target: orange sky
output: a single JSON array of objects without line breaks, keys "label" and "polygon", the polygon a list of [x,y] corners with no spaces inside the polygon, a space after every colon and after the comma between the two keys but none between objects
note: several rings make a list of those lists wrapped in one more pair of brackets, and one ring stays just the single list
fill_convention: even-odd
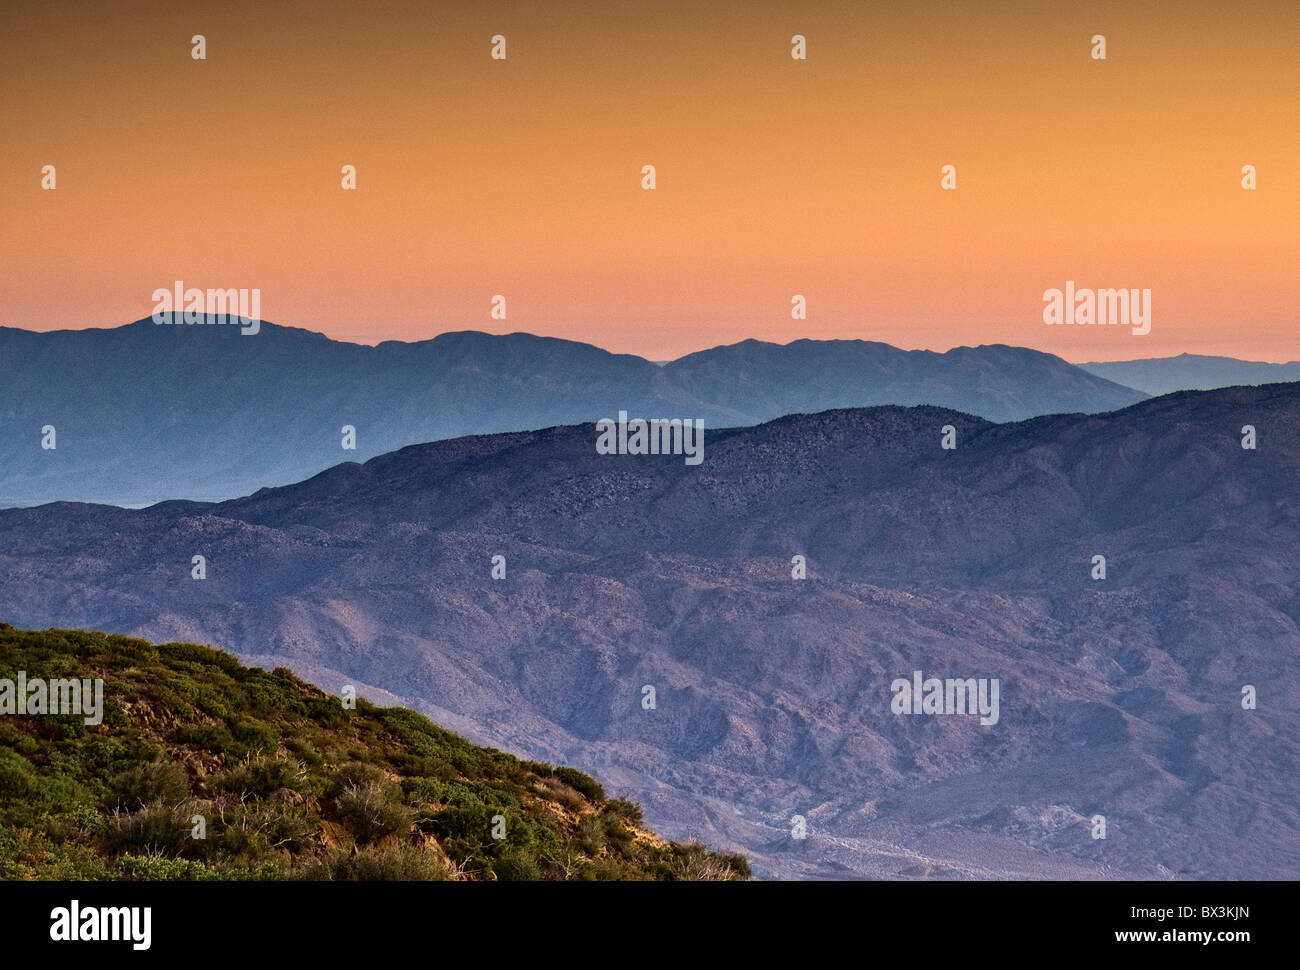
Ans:
[{"label": "orange sky", "polygon": [[[130,4],[41,3],[0,11],[0,261],[0,324],[37,329],[118,325],[149,314],[158,286],[259,287],[264,318],[362,342],[426,338],[447,330],[534,331],[661,359],[740,339],[866,338],[915,349],[998,342],[1041,348],[1075,361],[1207,352],[1264,360],[1300,359],[1300,319],[1292,295],[1300,275],[1300,3],[899,4],[887,11],[865,3],[478,3]],[[1125,328],[1046,327],[1041,293],[1069,279],[1084,287],[1150,287],[1154,326],[1141,338]],[[940,191],[940,165],[957,165],[958,190]],[[808,61],[790,59],[791,34],[808,36]],[[790,319],[790,295],[808,297],[809,320]],[[358,191],[340,189],[342,164],[358,166]],[[492,34],[507,35],[507,61],[489,59]],[[508,297],[507,321],[488,318],[494,293]],[[207,35],[208,60],[190,59],[192,34]],[[1108,60],[1089,57],[1092,34],[1107,35]],[[641,165],[657,165],[658,189],[640,189]],[[1241,165],[1257,166],[1259,189],[1241,190]],[[57,165],[58,189],[40,190],[43,164]]]}]

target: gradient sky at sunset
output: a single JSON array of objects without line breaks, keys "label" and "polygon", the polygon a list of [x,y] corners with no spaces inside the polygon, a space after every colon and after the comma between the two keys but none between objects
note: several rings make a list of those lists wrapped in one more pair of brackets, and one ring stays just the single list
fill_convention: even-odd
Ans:
[{"label": "gradient sky at sunset", "polygon": [[[179,278],[194,286],[260,287],[264,318],[359,342],[424,339],[448,330],[534,331],[661,359],[740,339],[865,338],[917,349],[996,342],[1035,347],[1078,361],[1207,352],[1270,361],[1300,359],[1300,4],[1294,3],[807,3],[479,3],[6,4],[0,14],[0,212],[0,325],[44,329],[115,326],[150,314],[152,291]],[[1151,288],[1154,326],[1145,338],[1121,328],[1046,327],[1041,293],[1070,279],[1080,286]],[[958,191],[940,191],[940,166],[957,165]],[[342,164],[358,166],[358,191],[340,189]],[[494,293],[508,297],[508,321],[488,318]],[[807,35],[808,61],[790,59],[792,34]],[[790,319],[792,294],[808,297],[809,320]],[[489,59],[490,37],[507,36],[508,60]],[[659,188],[640,189],[641,165],[657,165]],[[57,165],[58,190],[40,190],[43,164]],[[207,61],[190,59],[190,36],[207,36]],[[1090,58],[1092,34],[1107,36],[1108,60]],[[1257,166],[1259,189],[1241,189],[1242,165]]]}]

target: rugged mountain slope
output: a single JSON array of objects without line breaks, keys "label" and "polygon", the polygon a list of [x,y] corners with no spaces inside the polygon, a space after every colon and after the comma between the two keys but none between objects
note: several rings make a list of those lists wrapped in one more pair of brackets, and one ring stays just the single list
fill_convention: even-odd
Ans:
[{"label": "rugged mountain slope", "polygon": [[[0,614],[28,626],[73,624],[219,644],[267,666],[287,665],[331,689],[348,682],[401,698],[471,738],[594,770],[617,791],[637,796],[660,831],[748,849],[760,874],[1192,876],[1300,876],[1300,385],[1168,395],[1112,414],[1052,416],[1004,426],[933,407],[837,411],[708,434],[704,464],[687,467],[680,457],[598,456],[591,425],[415,446],[218,506],[181,502],[135,511],[66,504],[0,512]],[[926,676],[999,679],[1000,720],[892,714],[890,683],[920,669]],[[191,580],[191,556],[207,556],[207,579]],[[792,556],[807,556],[808,579],[791,579]],[[1107,816],[1107,839],[1091,838],[1091,816]],[[808,839],[791,838],[792,816],[808,819]],[[1259,690],[1258,709],[1242,709],[1243,685]],[[942,426],[955,426],[957,450],[940,448]],[[1243,425],[1256,427],[1258,449],[1241,448]],[[494,555],[506,557],[506,578],[490,578]],[[1095,555],[1107,559],[1106,579],[1090,578]]]},{"label": "rugged mountain slope", "polygon": [[0,679],[102,679],[102,701],[72,714],[19,715],[0,721],[0,878],[13,879],[738,879],[749,875],[745,859],[667,842],[640,828],[641,810],[629,801],[607,800],[601,785],[584,774],[473,746],[409,710],[376,708],[362,699],[351,708],[281,669],[271,672],[245,667],[227,653],[191,644],[163,644],[71,630],[19,631],[0,623]]},{"label": "rugged mountain slope", "polygon": [[1153,395],[1160,395],[1183,389],[1211,389],[1232,386],[1300,381],[1300,362],[1278,364],[1240,360],[1227,357],[1184,354],[1175,357],[1078,364],[1081,369],[1098,376]]},{"label": "rugged mountain slope", "polygon": [[737,419],[723,423],[739,426],[791,414],[876,405],[935,405],[978,415],[993,421],[1014,421],[1044,414],[1105,411],[1133,404],[1144,396],[1118,384],[1081,381],[1079,371],[1059,358],[1030,349],[1000,345],[955,348],[944,353],[901,350],[885,343],[856,340],[816,341],[804,339],[784,345],[750,340],[689,355],[666,365],[667,372],[682,389],[694,389],[711,403],[728,409]]},{"label": "rugged mountain slope", "polygon": [[[118,329],[38,333],[0,329],[0,506],[74,499],[140,505],[168,498],[222,499],[301,479],[347,459],[366,459],[410,444],[466,435],[522,430],[615,417],[621,408],[634,416],[700,418],[710,427],[750,425],[794,412],[885,403],[934,403],[1005,421],[1043,413],[1105,410],[1133,403],[1143,395],[1088,374],[1051,355],[1007,347],[960,348],[945,354],[903,351],[879,343],[799,341],[786,347],[752,342],[720,348],[659,367],[638,357],[611,354],[588,345],[521,334],[451,333],[420,343],[387,342],[374,347],[336,342],[316,333],[266,324],[252,337],[231,326],[159,326],[147,319]],[[344,425],[356,428],[356,451],[342,449]],[[42,428],[55,428],[55,449],[42,449]]]}]

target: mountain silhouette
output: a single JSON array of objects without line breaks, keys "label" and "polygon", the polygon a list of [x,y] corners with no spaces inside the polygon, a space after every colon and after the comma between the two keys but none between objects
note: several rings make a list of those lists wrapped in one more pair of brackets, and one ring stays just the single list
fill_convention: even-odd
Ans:
[{"label": "mountain silhouette", "polygon": [[1082,363],[1079,367],[1095,375],[1153,395],[1160,395],[1178,390],[1212,389],[1231,386],[1291,382],[1300,380],[1300,361],[1280,364],[1241,360],[1229,357],[1196,355],[1184,353],[1175,357],[1140,359],[1126,361]]},{"label": "mountain silhouette", "polygon": [[[66,499],[138,505],[174,498],[219,500],[302,479],[346,459],[364,460],[410,444],[471,435],[543,428],[618,416],[703,419],[708,427],[752,425],[791,413],[880,404],[937,404],[1003,422],[1045,413],[1103,411],[1130,404],[1145,396],[1080,370],[1054,356],[1006,346],[960,348],[941,354],[859,341],[798,341],[785,346],[749,341],[696,354],[659,366],[636,356],[612,354],[590,345],[523,334],[449,333],[418,343],[386,342],[373,347],[335,341],[317,333],[265,323],[250,337],[233,325],[157,325],[147,319],[120,328],[40,333],[0,328],[0,507]],[[355,450],[343,450],[345,425],[355,429]],[[46,427],[54,428],[54,449],[42,447]]]}]

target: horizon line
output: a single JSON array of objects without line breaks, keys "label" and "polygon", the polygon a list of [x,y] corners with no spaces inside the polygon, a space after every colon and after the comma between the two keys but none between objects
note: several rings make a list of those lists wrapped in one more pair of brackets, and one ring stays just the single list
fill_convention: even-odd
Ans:
[{"label": "horizon line", "polygon": [[[278,323],[264,318],[258,318],[258,324],[282,330],[292,330],[312,334],[338,344],[375,348],[384,344],[401,344],[411,346],[458,334],[471,334],[500,338],[520,336],[590,347],[614,356],[634,357],[658,365],[670,364],[700,353],[753,343],[785,348],[801,342],[828,344],[833,343],[865,343],[882,345],[907,353],[929,353],[944,355],[956,350],[986,347],[1003,347],[1025,350],[1054,357],[1074,366],[1147,361],[1172,360],[1182,357],[1195,357],[1274,366],[1300,365],[1300,358],[1281,360],[1265,360],[1216,354],[1200,354],[1190,351],[1160,356],[1073,360],[1056,353],[1028,345],[1003,343],[955,344],[943,350],[932,347],[908,348],[868,337],[795,337],[784,343],[752,337],[736,341],[705,346],[677,357],[657,359],[630,352],[612,350],[597,343],[524,330],[497,332],[470,327],[441,331],[428,337],[414,339],[387,338],[371,342],[336,337],[324,331],[305,326]],[[113,331],[150,322],[150,315],[124,323],[103,326],[61,327],[40,330],[0,323],[0,330],[14,330],[35,334],[70,333],[92,331]]]}]

